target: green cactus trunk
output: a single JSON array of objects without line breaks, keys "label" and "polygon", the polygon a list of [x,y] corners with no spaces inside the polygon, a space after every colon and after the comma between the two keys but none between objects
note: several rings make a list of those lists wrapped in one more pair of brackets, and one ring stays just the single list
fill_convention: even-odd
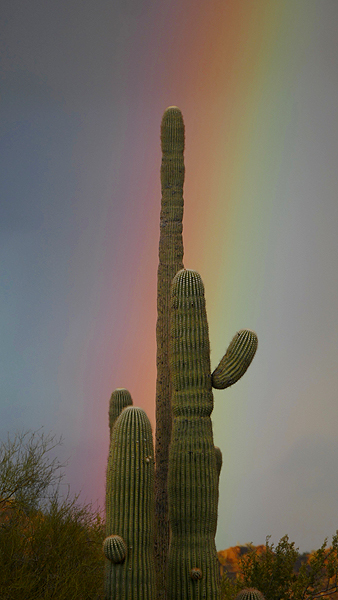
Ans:
[{"label": "green cactus trunk", "polygon": [[169,460],[169,470],[168,485],[171,532],[168,566],[168,600],[217,600],[220,596],[220,579],[215,540],[217,522],[218,488],[220,457],[214,446],[210,415],[213,408],[213,398],[211,382],[209,339],[204,294],[204,287],[200,276],[195,271],[181,270],[175,277],[172,284],[170,346],[170,364],[172,387],[172,402],[173,424]]},{"label": "green cactus trunk", "polygon": [[140,408],[129,406],[122,411],[113,428],[107,471],[106,512],[106,538],[104,542],[104,551],[106,558],[106,569],[105,590],[106,600],[156,600],[154,553],[154,463],[153,440],[150,422],[145,412]]},{"label": "green cactus trunk", "polygon": [[158,600],[166,600],[166,569],[169,544],[168,497],[167,489],[168,460],[171,431],[170,379],[169,374],[169,329],[170,307],[170,291],[172,279],[179,270],[183,268],[183,246],[182,229],[183,205],[184,162],[183,158],[184,146],[184,125],[181,111],[176,107],[169,107],[163,115],[161,127],[161,136],[162,154],[161,177],[162,198],[161,205],[158,276],[157,293],[157,307],[158,313],[156,329],[157,351],[156,412],[156,450],[155,497],[155,519],[156,526],[155,555],[158,595]]}]

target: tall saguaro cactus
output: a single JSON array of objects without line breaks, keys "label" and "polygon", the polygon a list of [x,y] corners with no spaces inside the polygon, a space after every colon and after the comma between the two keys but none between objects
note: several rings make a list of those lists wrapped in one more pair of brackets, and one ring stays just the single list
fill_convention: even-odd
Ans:
[{"label": "tall saguaro cactus", "polygon": [[166,600],[166,569],[169,541],[168,499],[167,488],[168,460],[171,431],[171,411],[170,398],[171,392],[169,370],[169,335],[170,291],[172,279],[179,270],[183,268],[183,247],[182,228],[183,206],[184,162],[183,156],[184,150],[184,125],[181,111],[176,107],[168,107],[163,116],[161,126],[161,138],[162,154],[161,177],[162,198],[161,203],[158,279],[157,288],[157,309],[158,313],[156,329],[157,351],[156,412],[156,444],[155,449],[156,461],[155,484],[155,521],[156,525],[155,554],[158,594],[158,600]]},{"label": "tall saguaro cactus", "polygon": [[104,542],[104,551],[106,558],[106,568],[105,591],[106,600],[155,600],[156,592],[154,554],[154,460],[152,432],[150,422],[143,409],[132,406],[126,406],[113,426],[107,471],[106,508],[106,538]]},{"label": "tall saguaro cactus", "polygon": [[195,271],[181,270],[175,277],[172,285],[170,347],[170,364],[172,383],[172,401],[173,423],[169,462],[169,512],[171,528],[171,536],[168,566],[168,600],[202,599],[218,600],[220,592],[220,580],[215,540],[217,521],[218,493],[218,480],[220,465],[219,452],[215,451],[210,414],[213,408],[213,397],[211,381],[209,337],[204,295],[204,287],[200,276]]}]

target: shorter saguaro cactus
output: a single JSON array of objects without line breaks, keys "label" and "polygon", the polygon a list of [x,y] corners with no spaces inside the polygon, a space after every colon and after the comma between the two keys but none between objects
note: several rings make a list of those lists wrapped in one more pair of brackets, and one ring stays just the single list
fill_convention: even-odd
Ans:
[{"label": "shorter saguaro cactus", "polygon": [[263,595],[260,591],[255,588],[244,588],[237,595],[235,600],[265,600],[264,596]]},{"label": "shorter saguaro cactus", "polygon": [[155,600],[154,536],[154,451],[151,424],[144,410],[133,406],[127,406],[116,420],[112,432],[107,472],[106,509],[106,538],[104,542],[104,551],[106,558],[106,572],[105,591],[107,600]]}]

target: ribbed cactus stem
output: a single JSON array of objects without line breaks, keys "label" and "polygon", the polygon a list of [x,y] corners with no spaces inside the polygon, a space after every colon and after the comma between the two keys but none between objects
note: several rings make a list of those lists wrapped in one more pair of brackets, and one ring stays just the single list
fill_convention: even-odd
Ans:
[{"label": "ribbed cactus stem", "polygon": [[215,542],[217,519],[218,491],[218,476],[210,415],[213,408],[213,397],[211,384],[209,340],[204,294],[204,287],[200,276],[194,271],[182,270],[175,276],[172,286],[170,343],[170,363],[172,386],[172,402],[173,424],[169,461],[169,474],[168,483],[171,536],[168,565],[168,600],[217,600],[220,595],[220,577]]},{"label": "ribbed cactus stem", "polygon": [[107,558],[105,588],[106,600],[155,600],[156,596],[155,579],[154,546],[154,453],[151,426],[146,413],[140,408],[129,406],[122,411],[113,428],[107,472],[106,511],[106,538],[104,542],[104,551]]},{"label": "ribbed cactus stem", "polygon": [[110,438],[111,440],[112,430],[115,422],[124,408],[127,406],[132,405],[132,398],[129,391],[124,388],[118,388],[114,390],[111,396],[109,406],[109,420]]},{"label": "ribbed cactus stem", "polygon": [[160,223],[159,258],[157,291],[157,309],[158,313],[156,329],[157,351],[156,412],[156,450],[155,497],[156,534],[155,549],[155,555],[158,589],[158,600],[166,600],[166,566],[169,543],[168,498],[167,488],[168,458],[171,433],[171,419],[169,361],[168,357],[169,349],[170,288],[173,277],[183,266],[183,249],[182,228],[183,206],[184,162],[183,156],[184,148],[184,125],[181,112],[176,106],[167,108],[162,118],[161,129],[162,162],[161,169],[161,183],[162,193]]},{"label": "ribbed cactus stem", "polygon": [[248,329],[244,329],[237,332],[233,338],[224,356],[217,367],[212,374],[212,386],[217,389],[224,389],[236,383],[244,374],[248,368],[256,352],[258,344],[258,338],[254,331]]}]

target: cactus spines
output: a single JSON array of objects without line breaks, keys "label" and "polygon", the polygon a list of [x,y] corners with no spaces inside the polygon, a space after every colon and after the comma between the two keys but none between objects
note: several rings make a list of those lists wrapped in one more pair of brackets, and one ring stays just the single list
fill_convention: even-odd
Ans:
[{"label": "cactus spines", "polygon": [[111,396],[109,406],[109,420],[110,438],[111,440],[112,430],[115,422],[122,411],[126,406],[132,405],[132,398],[129,391],[124,388],[118,388],[114,390]]},{"label": "cactus spines", "polygon": [[[172,285],[170,344],[170,365],[172,384],[172,401],[173,423],[169,460],[168,492],[169,496],[169,513],[171,528],[171,535],[168,564],[168,600],[193,598],[197,600],[217,600],[220,595],[220,580],[215,541],[217,518],[218,490],[218,476],[210,415],[213,408],[213,397],[211,383],[209,341],[203,284],[199,274],[194,271],[182,270],[175,275]],[[192,578],[192,573],[203,573],[202,579]]]},{"label": "cactus spines", "polygon": [[234,384],[241,378],[248,368],[256,352],[258,343],[257,334],[253,331],[248,329],[244,329],[237,332],[233,338],[224,356],[217,367],[212,374],[212,386],[216,389],[224,389]]},{"label": "cactus spines", "polygon": [[237,595],[235,600],[265,600],[264,596],[263,595],[260,591],[255,588],[244,588]]},{"label": "cactus spines", "polygon": [[[156,595],[155,585],[154,548],[154,465],[153,442],[150,422],[144,410],[133,406],[127,406],[117,419],[113,428],[107,470],[106,511],[106,546],[113,547],[112,554],[123,552],[123,541],[126,547],[126,555],[123,562],[106,561],[106,572],[105,591],[107,600],[154,600]],[[115,541],[115,546],[108,541],[111,535]]]},{"label": "cactus spines", "polygon": [[116,535],[106,537],[103,544],[103,550],[106,558],[114,563],[118,564],[123,562],[126,557],[127,553],[127,547],[125,542],[120,536]]},{"label": "cactus spines", "polygon": [[178,270],[183,269],[183,247],[182,228],[183,206],[184,162],[183,156],[184,148],[184,125],[181,112],[177,107],[171,106],[165,112],[162,119],[161,128],[162,161],[161,168],[161,188],[162,192],[160,222],[159,259],[157,286],[157,321],[156,330],[157,352],[156,409],[156,442],[155,509],[156,526],[155,555],[159,600],[164,600],[166,596],[166,566],[169,543],[168,498],[167,488],[168,460],[171,431],[170,383],[168,354],[169,350],[169,331],[170,289],[172,280]]}]

